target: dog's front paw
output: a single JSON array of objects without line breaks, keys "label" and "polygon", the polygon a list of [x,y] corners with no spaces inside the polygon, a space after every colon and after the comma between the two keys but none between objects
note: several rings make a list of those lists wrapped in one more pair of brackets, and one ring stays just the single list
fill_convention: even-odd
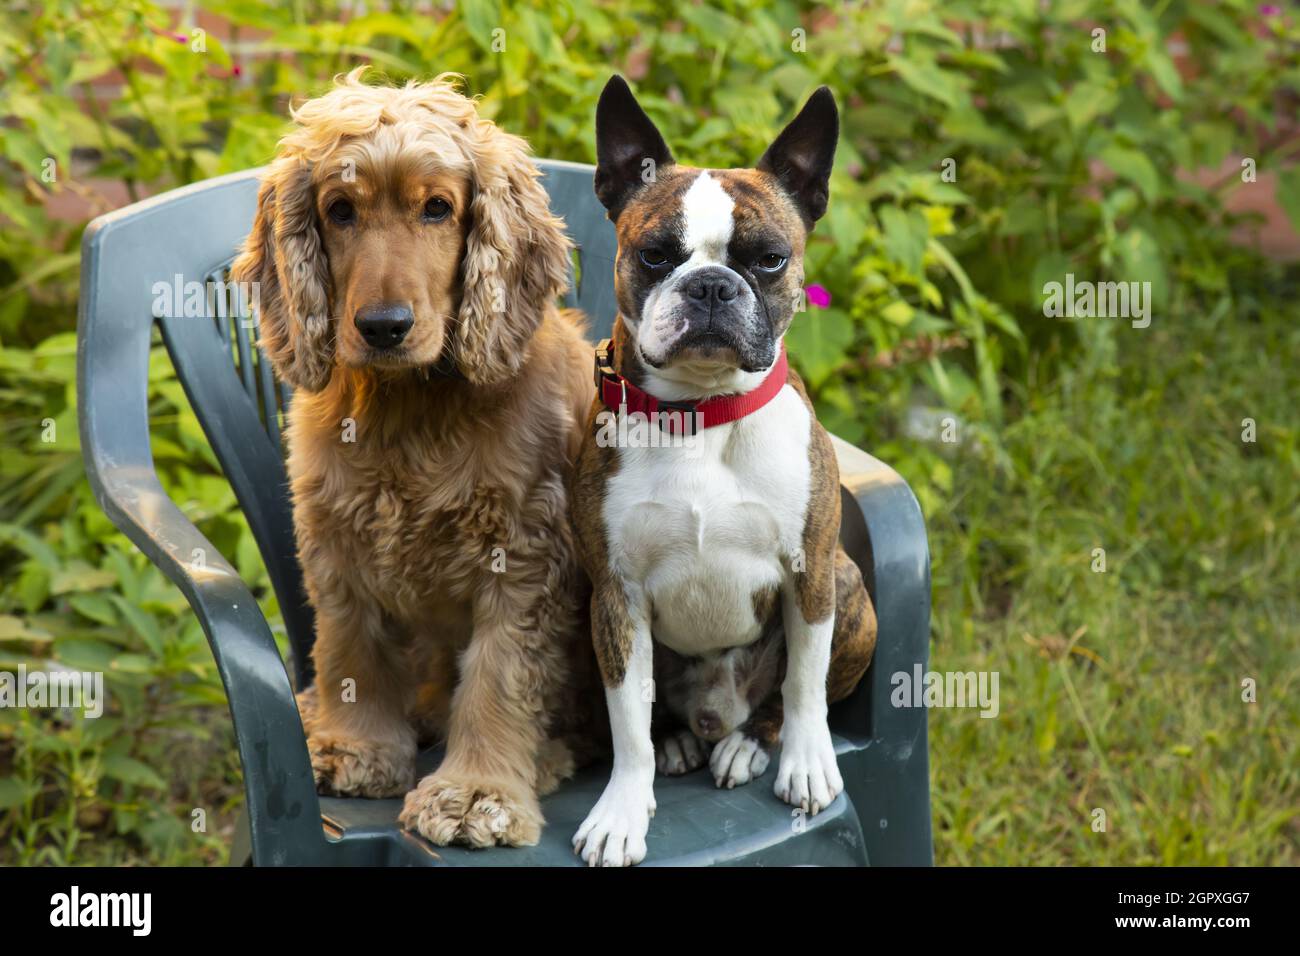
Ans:
[{"label": "dog's front paw", "polygon": [[654,815],[655,807],[652,785],[647,782],[613,777],[601,797],[573,838],[574,851],[590,866],[630,866],[642,861],[647,853],[646,840],[650,818]]},{"label": "dog's front paw", "polygon": [[824,722],[809,729],[792,728],[787,718],[779,765],[774,791],[780,799],[813,815],[826,808],[843,789],[843,782],[838,768],[830,733]]},{"label": "dog's front paw", "polygon": [[296,702],[305,734],[309,739],[315,734],[319,718],[319,698],[317,685],[313,685],[296,695]]},{"label": "dog's front paw", "polygon": [[373,741],[317,731],[308,738],[308,748],[318,792],[327,795],[379,798],[400,796],[410,790],[415,780],[415,747],[405,744]]},{"label": "dog's front paw", "polygon": [[495,845],[528,846],[537,844],[544,821],[536,796],[522,788],[515,788],[435,772],[422,780],[416,789],[407,794],[399,820],[402,826],[439,845],[460,844],[481,848]]},{"label": "dog's front paw", "polygon": [[757,740],[748,736],[741,730],[736,730],[715,745],[709,764],[717,786],[729,789],[745,784],[759,777],[768,767],[770,758],[766,748]]},{"label": "dog's front paw", "polygon": [[709,744],[697,737],[688,728],[664,735],[656,741],[656,767],[660,773],[669,776],[681,775],[702,767],[708,758]]}]

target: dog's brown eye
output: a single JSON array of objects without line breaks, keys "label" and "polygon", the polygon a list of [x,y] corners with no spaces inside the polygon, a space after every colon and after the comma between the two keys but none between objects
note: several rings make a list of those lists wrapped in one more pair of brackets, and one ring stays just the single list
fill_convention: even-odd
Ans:
[{"label": "dog's brown eye", "polygon": [[787,257],[777,253],[768,253],[759,258],[756,264],[757,268],[763,271],[770,272],[775,272],[781,269],[787,261]]},{"label": "dog's brown eye", "polygon": [[439,221],[446,218],[451,209],[450,205],[444,200],[436,197],[428,200],[424,207],[423,214],[425,221]]},{"label": "dog's brown eye", "polygon": [[639,251],[639,256],[642,262],[647,266],[653,268],[658,268],[668,263],[668,256],[660,249],[652,248]]},{"label": "dog's brown eye", "polygon": [[336,200],[328,206],[327,213],[330,219],[334,222],[341,225],[346,225],[352,223],[355,219],[355,210],[351,203],[345,200]]}]

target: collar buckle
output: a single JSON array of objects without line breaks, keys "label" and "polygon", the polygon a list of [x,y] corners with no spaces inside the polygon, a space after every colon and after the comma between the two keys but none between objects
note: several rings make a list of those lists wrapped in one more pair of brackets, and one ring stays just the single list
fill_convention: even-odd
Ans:
[{"label": "collar buckle", "polygon": [[600,341],[595,350],[594,382],[598,391],[600,390],[604,379],[609,378],[617,380],[621,378],[613,367],[613,352],[612,339],[607,338]]}]

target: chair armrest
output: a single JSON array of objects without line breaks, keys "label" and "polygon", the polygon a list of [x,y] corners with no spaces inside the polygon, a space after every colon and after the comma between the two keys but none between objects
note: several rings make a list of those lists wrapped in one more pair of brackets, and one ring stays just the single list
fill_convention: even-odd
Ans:
[{"label": "chair armrest", "polygon": [[[205,631],[226,692],[243,771],[254,859],[260,866],[318,862],[316,855],[302,850],[319,844],[323,856],[325,845],[318,800],[304,732],[285,666],[269,627],[255,599],[233,567],[166,496],[151,468],[147,474],[100,469],[92,484],[96,497],[110,518],[182,591]],[[179,556],[203,554],[203,564],[185,563]]]},{"label": "chair armrest", "polygon": [[[889,717],[894,708],[882,706],[889,700],[891,674],[902,671],[911,674],[916,664],[926,668],[929,647],[930,573],[928,542],[923,516],[911,489],[896,471],[865,452],[832,435],[839,466],[842,491],[842,540],[847,551],[861,568],[877,614],[879,629],[872,669],[868,674],[872,699],[876,704],[872,717]],[[872,737],[880,739],[880,728],[872,721]]]},{"label": "chair armrest", "polygon": [[862,570],[878,617],[878,639],[871,666],[853,697],[832,708],[835,728],[865,748],[863,792],[869,793],[873,814],[898,837],[893,839],[864,821],[871,861],[877,865],[929,865],[933,858],[929,798],[927,712],[923,706],[895,707],[891,701],[893,675],[925,672],[928,663],[931,597],[929,548],[924,519],[914,493],[896,471],[870,455],[833,436],[842,484],[841,542]]},{"label": "chair armrest", "polygon": [[258,864],[319,863],[328,852],[303,730],[285,666],[260,608],[237,572],[167,496],[157,478],[150,445],[147,400],[151,319],[151,266],[164,276],[183,269],[150,257],[176,245],[174,234],[154,214],[166,208],[153,200],[101,217],[88,226],[82,242],[82,277],[78,324],[78,417],[84,461],[92,491],[108,516],[182,591],[204,628],[226,691],[243,768],[254,855]]}]

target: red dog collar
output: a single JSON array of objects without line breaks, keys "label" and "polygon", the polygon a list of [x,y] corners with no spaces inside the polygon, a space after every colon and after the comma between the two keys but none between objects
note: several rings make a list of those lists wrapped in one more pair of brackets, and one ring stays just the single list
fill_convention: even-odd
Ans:
[{"label": "red dog collar", "polygon": [[693,433],[697,421],[703,429],[735,421],[761,409],[773,399],[788,381],[788,363],[783,342],[776,361],[762,382],[749,392],[737,395],[721,396],[700,401],[675,401],[661,400],[635,386],[614,369],[612,340],[606,338],[597,346],[595,354],[595,381],[599,396],[607,408],[624,413],[640,412],[653,421],[656,414],[665,413],[658,420],[660,428],[671,433],[685,431]]}]

